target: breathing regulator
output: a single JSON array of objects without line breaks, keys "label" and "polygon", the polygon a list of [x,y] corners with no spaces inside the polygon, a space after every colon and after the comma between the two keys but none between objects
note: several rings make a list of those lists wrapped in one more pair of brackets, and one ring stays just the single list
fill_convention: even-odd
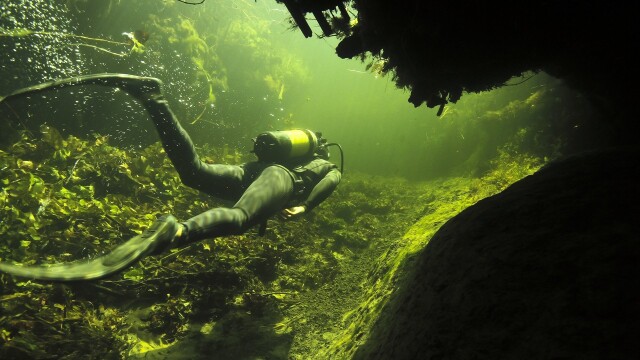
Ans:
[{"label": "breathing regulator", "polygon": [[262,133],[253,139],[254,143],[253,153],[255,153],[259,161],[279,163],[286,163],[307,158],[320,157],[328,160],[330,155],[328,149],[331,146],[336,146],[340,149],[341,157],[341,172],[343,172],[344,160],[343,152],[341,146],[336,143],[328,143],[326,139],[322,137],[322,133],[306,129],[293,129],[295,130],[277,131],[271,131]]}]

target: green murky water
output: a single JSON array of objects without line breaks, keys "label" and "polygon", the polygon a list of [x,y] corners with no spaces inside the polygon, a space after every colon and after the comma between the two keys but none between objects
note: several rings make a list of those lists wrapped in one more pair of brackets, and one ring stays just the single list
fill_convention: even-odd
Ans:
[{"label": "green murky water", "polygon": [[[343,60],[335,56],[336,37],[307,38],[291,27],[285,6],[274,1],[209,1],[197,6],[171,1],[104,1],[4,1],[0,6],[0,95],[49,80],[98,73],[123,73],[160,78],[169,104],[207,162],[238,163],[253,160],[251,138],[264,131],[303,128],[321,131],[330,142],[340,143],[345,153],[345,175],[334,195],[306,218],[288,223],[271,220],[266,236],[260,238],[253,230],[243,235],[204,241],[186,250],[146,259],[126,272],[105,280],[81,284],[38,283],[0,274],[0,358],[50,358],[319,359],[348,354],[365,335],[402,272],[403,258],[422,249],[439,226],[464,208],[531,173],[545,162],[580,144],[567,141],[582,130],[585,102],[555,79],[536,73],[488,93],[466,94],[436,117],[436,109],[416,108],[407,102],[408,92],[395,86],[392,74],[381,74],[379,59]],[[101,254],[146,228],[157,214],[171,212],[181,219],[224,203],[183,186],[158,143],[158,137],[143,108],[124,92],[109,88],[73,87],[0,103],[0,260],[31,264],[77,260]]]}]

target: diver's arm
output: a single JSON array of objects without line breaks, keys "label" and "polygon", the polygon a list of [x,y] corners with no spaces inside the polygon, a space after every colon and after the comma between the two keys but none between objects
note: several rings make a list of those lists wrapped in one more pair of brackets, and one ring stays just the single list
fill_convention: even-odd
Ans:
[{"label": "diver's arm", "polygon": [[305,209],[305,213],[310,211],[329,197],[335,189],[339,183],[341,179],[341,175],[340,171],[336,168],[332,168],[324,177],[323,179],[318,182],[302,205]]},{"label": "diver's arm", "polygon": [[321,181],[317,183],[305,201],[301,205],[283,209],[280,215],[285,220],[286,220],[299,216],[306,212],[310,211],[322,202],[328,198],[338,185],[341,179],[341,172],[336,168],[331,168],[325,175]]}]

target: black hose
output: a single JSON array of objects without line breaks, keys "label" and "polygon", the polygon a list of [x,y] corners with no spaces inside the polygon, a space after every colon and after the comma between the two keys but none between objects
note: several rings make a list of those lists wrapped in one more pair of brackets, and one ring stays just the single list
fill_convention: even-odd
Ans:
[{"label": "black hose", "polygon": [[339,148],[341,156],[341,165],[340,170],[343,175],[344,173],[344,155],[342,147],[337,143],[330,143],[325,145],[326,146],[336,146]]}]

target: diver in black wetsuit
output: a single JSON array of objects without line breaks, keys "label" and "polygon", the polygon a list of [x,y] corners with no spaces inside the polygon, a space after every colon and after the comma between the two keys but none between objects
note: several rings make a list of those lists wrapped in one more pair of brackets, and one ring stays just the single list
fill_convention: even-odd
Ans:
[{"label": "diver in black wetsuit", "polygon": [[192,142],[171,111],[166,101],[159,92],[128,92],[138,98],[149,113],[155,125],[164,148],[184,184],[213,196],[226,200],[237,201],[231,208],[214,208],[180,223],[171,215],[162,216],[147,232],[146,236],[156,238],[148,240],[156,244],[150,253],[156,254],[170,248],[181,247],[203,239],[243,233],[255,225],[262,223],[279,212],[284,219],[293,218],[311,210],[327,198],[334,190],[340,181],[341,173],[335,164],[328,161],[328,152],[325,147],[321,147],[314,153],[306,157],[296,158],[278,163],[258,161],[246,163],[242,165],[207,164],[200,160]]},{"label": "diver in black wetsuit", "polygon": [[255,139],[254,150],[260,161],[250,162],[242,165],[206,164],[200,160],[188,135],[175,118],[161,92],[161,80],[124,74],[94,74],[53,81],[18,90],[0,99],[0,103],[9,99],[28,96],[53,89],[82,85],[96,85],[120,88],[139,100],[150,114],[165,150],[185,185],[222,199],[236,201],[231,208],[220,207],[208,210],[181,223],[171,214],[164,215],[157,219],[149,229],[118,246],[109,253],[89,261],[46,265],[22,266],[0,261],[0,271],[27,278],[54,281],[76,281],[100,279],[126,269],[145,256],[158,254],[172,248],[183,247],[203,239],[243,233],[254,225],[265,224],[267,219],[279,213],[285,219],[291,219],[311,210],[327,198],[334,190],[340,181],[342,172],[330,161],[326,142],[320,134],[307,130],[297,130],[262,133]]}]

